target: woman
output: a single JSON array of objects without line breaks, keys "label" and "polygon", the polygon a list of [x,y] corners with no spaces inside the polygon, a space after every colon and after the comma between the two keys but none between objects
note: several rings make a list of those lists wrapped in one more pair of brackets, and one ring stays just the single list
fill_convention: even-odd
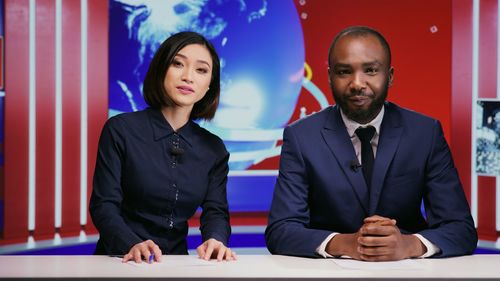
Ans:
[{"label": "woman", "polygon": [[201,205],[200,227],[203,243],[196,249],[201,259],[233,260],[237,256],[226,246],[230,232],[226,187],[229,155],[221,139],[196,124],[193,120],[199,118],[209,120],[213,118],[219,101],[220,89],[220,64],[218,56],[212,44],[199,34],[192,32],[182,32],[172,36],[163,42],[153,58],[145,78],[143,89],[145,101],[150,107],[139,112],[121,114],[109,119],[103,129],[100,139],[90,203],[90,213],[100,235],[95,254],[123,255],[123,263],[132,260],[139,263],[144,259],[150,261],[160,261],[162,254],[187,254],[186,238],[188,229],[187,221]]}]

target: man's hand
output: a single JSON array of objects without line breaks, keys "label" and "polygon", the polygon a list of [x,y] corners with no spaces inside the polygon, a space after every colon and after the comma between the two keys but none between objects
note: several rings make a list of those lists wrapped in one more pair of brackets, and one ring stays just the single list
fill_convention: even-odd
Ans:
[{"label": "man's hand", "polygon": [[327,245],[326,250],[330,255],[337,256],[347,255],[354,259],[369,261],[391,261],[420,256],[425,253],[425,247],[415,235],[403,235],[397,227],[395,220],[376,215],[366,218],[363,225],[356,233],[348,234],[337,234]]},{"label": "man's hand", "polygon": [[358,245],[357,241],[359,236],[359,230],[358,232],[349,234],[338,234],[333,237],[328,243],[325,250],[329,254],[335,257],[348,256],[354,259],[361,260],[361,257],[357,250]]},{"label": "man's hand", "polygon": [[405,235],[401,234],[395,220],[378,216],[374,216],[364,219],[364,225],[359,229],[358,246],[357,252],[358,251],[361,260],[370,261],[392,261],[421,256],[425,253],[425,247],[418,238],[413,235]]}]

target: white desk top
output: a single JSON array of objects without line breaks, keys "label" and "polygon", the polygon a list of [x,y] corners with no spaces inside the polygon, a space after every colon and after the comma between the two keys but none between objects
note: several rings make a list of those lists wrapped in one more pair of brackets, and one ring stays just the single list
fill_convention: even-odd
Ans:
[{"label": "white desk top", "polygon": [[187,278],[186,280],[204,278],[218,279],[222,278],[233,279],[246,278],[245,280],[261,278],[274,279],[297,278],[301,279],[328,278],[339,280],[355,278],[360,279],[379,278],[408,279],[428,279],[447,278],[470,279],[486,278],[491,279],[500,279],[500,255],[480,255],[441,259],[425,259],[407,260],[400,263],[370,263],[347,260],[341,261],[333,259],[315,259],[266,255],[240,255],[237,261],[226,262],[208,261],[199,260],[196,256],[164,256],[161,263],[148,264],[122,263],[120,258],[104,256],[0,256],[0,278],[61,278],[65,279],[80,278],[153,278],[164,279]]}]

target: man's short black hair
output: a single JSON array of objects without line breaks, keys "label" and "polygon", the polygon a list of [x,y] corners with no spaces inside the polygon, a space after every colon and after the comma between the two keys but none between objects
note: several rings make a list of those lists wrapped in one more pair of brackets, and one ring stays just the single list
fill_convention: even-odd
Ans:
[{"label": "man's short black hair", "polygon": [[374,35],[378,39],[385,51],[388,61],[388,66],[392,65],[391,64],[391,52],[390,47],[387,41],[381,33],[374,29],[366,26],[352,26],[344,29],[337,34],[334,39],[330,46],[328,54],[328,63],[331,68],[330,62],[331,64],[330,58],[334,48],[336,45],[339,39],[345,36],[349,36],[356,37],[361,36]]}]

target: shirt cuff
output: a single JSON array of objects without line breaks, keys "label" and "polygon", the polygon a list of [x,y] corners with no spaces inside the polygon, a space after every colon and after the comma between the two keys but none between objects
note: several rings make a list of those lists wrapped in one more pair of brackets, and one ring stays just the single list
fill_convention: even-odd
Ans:
[{"label": "shirt cuff", "polygon": [[418,257],[419,258],[425,258],[433,256],[435,254],[440,252],[440,248],[438,247],[427,239],[422,236],[423,235],[417,234],[412,234],[414,235],[423,243],[427,250],[424,254]]},{"label": "shirt cuff", "polygon": [[333,232],[335,233],[331,233],[316,249],[316,253],[325,258],[331,258],[334,257],[326,252],[326,248],[328,243],[334,236],[338,234],[339,233]]}]

